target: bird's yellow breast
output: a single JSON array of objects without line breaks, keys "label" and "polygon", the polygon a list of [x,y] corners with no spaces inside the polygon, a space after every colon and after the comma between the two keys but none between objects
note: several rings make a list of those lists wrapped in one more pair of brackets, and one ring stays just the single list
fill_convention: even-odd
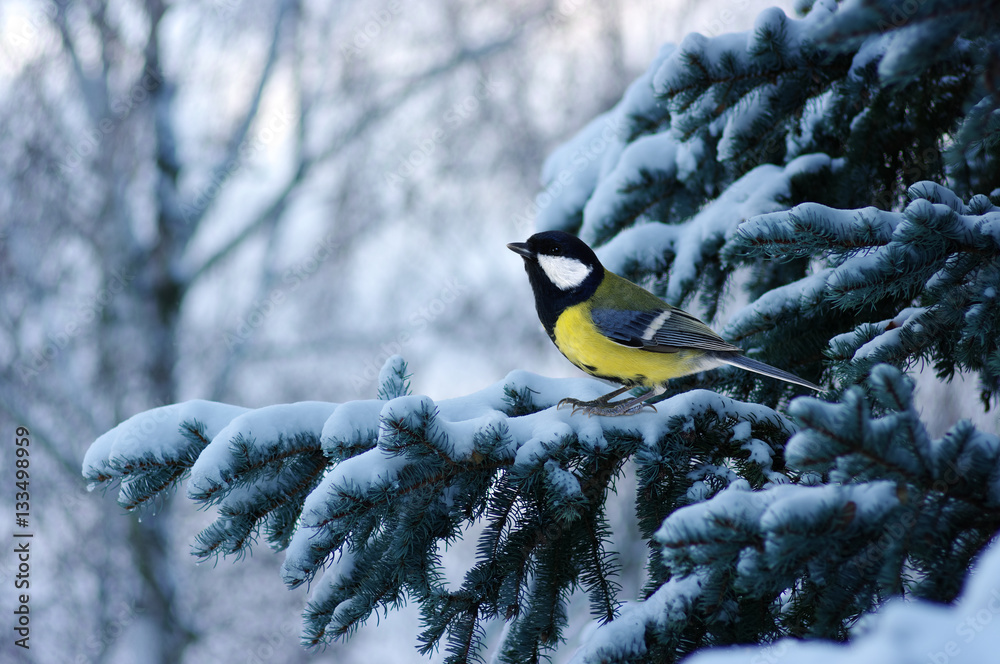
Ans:
[{"label": "bird's yellow breast", "polygon": [[699,361],[705,353],[694,350],[681,350],[671,353],[652,352],[619,344],[602,335],[591,320],[589,304],[585,302],[566,308],[558,318],[554,327],[554,341],[559,350],[574,364],[592,375],[626,385],[651,387],[662,384],[671,379],[697,372],[704,368]]}]

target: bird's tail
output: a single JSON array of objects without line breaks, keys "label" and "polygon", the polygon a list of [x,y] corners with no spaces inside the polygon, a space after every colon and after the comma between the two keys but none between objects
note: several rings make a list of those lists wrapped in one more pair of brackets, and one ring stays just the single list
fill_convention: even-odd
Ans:
[{"label": "bird's tail", "polygon": [[825,391],[821,387],[787,372],[764,363],[739,354],[729,354],[719,353],[714,356],[718,361],[753,372],[805,387],[820,392]]}]

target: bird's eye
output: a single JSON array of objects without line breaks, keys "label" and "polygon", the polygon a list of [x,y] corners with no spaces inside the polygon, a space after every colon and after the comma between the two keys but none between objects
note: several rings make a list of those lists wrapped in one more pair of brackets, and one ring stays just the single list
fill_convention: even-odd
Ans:
[{"label": "bird's eye", "polygon": [[548,253],[551,255],[559,255],[563,252],[562,251],[561,247],[557,245],[552,245],[549,249]]}]

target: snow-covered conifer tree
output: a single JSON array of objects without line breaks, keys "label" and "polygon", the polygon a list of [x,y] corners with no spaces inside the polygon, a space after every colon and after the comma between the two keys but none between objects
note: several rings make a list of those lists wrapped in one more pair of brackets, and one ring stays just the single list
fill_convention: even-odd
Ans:
[{"label": "snow-covered conifer tree", "polygon": [[[493,647],[499,662],[534,662],[553,654],[567,633],[566,601],[575,589],[586,591],[597,626],[573,656],[575,662],[669,662],[713,645],[773,643],[761,656],[797,651],[779,638],[847,641],[861,620],[897,597],[948,603],[959,597],[977,558],[1000,528],[1000,437],[961,421],[935,439],[919,416],[908,371],[929,362],[943,382],[959,372],[977,376],[984,408],[995,410],[1000,396],[1000,43],[1000,7],[994,2],[803,1],[798,19],[767,9],[749,31],[708,38],[696,34],[664,48],[619,103],[549,157],[537,206],[537,227],[573,231],[595,247],[605,267],[643,283],[675,305],[697,305],[709,319],[719,319],[725,293],[743,287],[751,302],[730,314],[722,333],[758,358],[824,385],[826,394],[790,400],[793,387],[744,372],[719,370],[675,381],[655,411],[617,418],[590,418],[554,408],[563,397],[594,398],[608,389],[591,379],[549,379],[518,371],[472,396],[438,401],[410,394],[406,364],[393,357],[383,370],[376,399],[343,403],[297,403],[253,410],[193,401],[138,414],[93,443],[83,470],[92,483],[121,482],[120,503],[138,509],[185,478],[189,498],[218,508],[218,520],[195,538],[197,556],[242,555],[262,535],[286,557],[281,573],[289,586],[313,583],[302,632],[306,646],[347,637],[374,614],[408,601],[420,605],[425,629],[417,638],[421,649],[443,648],[451,662],[481,661]],[[640,597],[622,597],[615,576],[618,560],[605,503],[626,467],[637,473],[636,514],[649,547],[648,581]],[[445,581],[437,545],[459,539],[472,522],[483,524],[474,562],[458,586]],[[911,609],[927,634],[948,634],[954,619],[988,605],[985,593],[972,586],[952,612]],[[889,615],[867,619],[873,630],[851,656],[824,650],[830,661],[879,661],[880,630],[896,626]],[[964,651],[966,658],[1000,645],[995,631]],[[484,643],[490,621],[506,622],[499,644]],[[999,570],[995,552],[983,558],[987,583]]]}]

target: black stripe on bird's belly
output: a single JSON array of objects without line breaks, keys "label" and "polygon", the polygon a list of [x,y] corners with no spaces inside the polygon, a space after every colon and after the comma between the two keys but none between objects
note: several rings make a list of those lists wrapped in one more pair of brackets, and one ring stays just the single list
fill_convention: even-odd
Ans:
[{"label": "black stripe on bird's belly", "polygon": [[597,378],[631,388],[650,385],[647,377],[642,375],[637,375],[629,377],[606,375],[597,372],[596,367],[588,365],[582,365],[581,368]]}]

